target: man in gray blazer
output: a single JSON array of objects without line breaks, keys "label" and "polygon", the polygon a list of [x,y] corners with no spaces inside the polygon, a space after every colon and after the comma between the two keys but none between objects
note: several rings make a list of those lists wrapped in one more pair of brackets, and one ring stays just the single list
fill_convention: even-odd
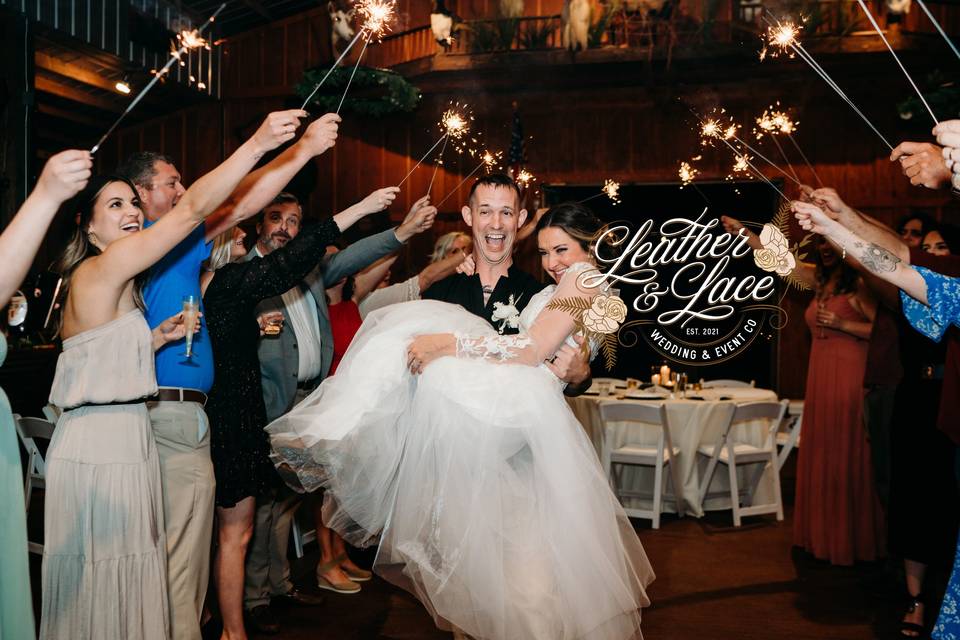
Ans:
[{"label": "man in gray blazer", "polygon": [[[258,316],[283,314],[283,329],[275,336],[266,335],[260,342],[258,354],[260,359],[264,400],[268,419],[272,421],[284,414],[313,391],[328,374],[333,356],[333,337],[325,294],[325,288],[359,271],[378,259],[397,250],[414,235],[431,228],[437,210],[421,199],[398,227],[369,236],[328,257],[297,287],[279,296],[265,300],[257,307]],[[296,590],[290,581],[287,548],[293,516],[300,504],[301,496],[281,487],[275,499],[258,501],[254,530],[246,563],[244,603],[249,622],[261,633],[277,633],[280,626],[270,607],[271,598],[281,598],[292,603],[309,606],[319,604],[322,599]],[[303,212],[296,197],[288,193],[280,193],[263,211],[257,225],[258,240],[249,257],[266,255],[283,246],[299,232]]]}]

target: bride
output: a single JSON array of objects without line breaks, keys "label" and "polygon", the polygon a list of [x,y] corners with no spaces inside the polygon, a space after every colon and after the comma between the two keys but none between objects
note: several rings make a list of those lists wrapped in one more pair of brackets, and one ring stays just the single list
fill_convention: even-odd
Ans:
[{"label": "bride", "polygon": [[338,368],[307,400],[269,426],[275,462],[290,484],[308,491],[325,488],[324,520],[358,547],[380,541],[374,568],[382,577],[416,594],[442,629],[459,629],[473,638],[488,640],[617,640],[640,637],[640,607],[650,605],[644,588],[655,578],[641,543],[612,492],[591,443],[564,400],[561,383],[543,363],[565,343],[573,345],[574,317],[566,311],[546,307],[551,300],[590,299],[603,294],[585,278],[598,273],[592,262],[592,243],[602,224],[581,204],[562,204],[545,213],[536,227],[543,266],[557,282],[533,297],[519,316],[521,334],[506,337],[461,307],[437,301],[418,301],[392,305],[369,315]]}]

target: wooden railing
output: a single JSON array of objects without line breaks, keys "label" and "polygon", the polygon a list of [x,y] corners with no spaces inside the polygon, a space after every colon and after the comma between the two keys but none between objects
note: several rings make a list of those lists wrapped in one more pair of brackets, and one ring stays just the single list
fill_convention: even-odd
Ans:
[{"label": "wooden railing", "polygon": [[[803,16],[802,26],[805,36],[842,36],[856,30],[869,30],[870,26],[856,0],[809,0],[801,5],[796,13]],[[766,29],[769,24],[766,20],[781,19],[789,19],[789,16],[765,14],[762,0],[740,0],[736,6],[736,15],[740,22],[754,25],[761,29]],[[868,5],[880,24],[884,25],[886,12],[881,3],[868,1]],[[792,21],[797,22],[795,16]]]}]

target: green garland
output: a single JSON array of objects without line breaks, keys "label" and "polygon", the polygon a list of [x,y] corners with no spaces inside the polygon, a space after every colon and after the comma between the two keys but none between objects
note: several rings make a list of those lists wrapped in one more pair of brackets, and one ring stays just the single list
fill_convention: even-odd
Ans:
[{"label": "green garland", "polygon": [[[411,84],[402,76],[393,71],[362,66],[357,69],[341,112],[348,110],[361,115],[379,117],[399,112],[411,112],[418,106],[421,96],[419,89]],[[319,105],[324,112],[336,111],[353,69],[353,65],[337,67],[312,100],[312,104]],[[295,90],[298,95],[305,98],[323,78],[328,71],[328,67],[307,69]],[[369,93],[376,93],[378,97],[369,97]],[[353,97],[359,93],[360,97]]]}]

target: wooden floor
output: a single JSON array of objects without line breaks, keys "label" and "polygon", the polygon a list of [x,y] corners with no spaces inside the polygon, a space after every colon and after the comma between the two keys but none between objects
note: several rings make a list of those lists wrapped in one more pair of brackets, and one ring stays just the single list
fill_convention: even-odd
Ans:
[{"label": "wooden floor", "polygon": [[[702,519],[667,517],[658,531],[652,531],[646,521],[635,523],[658,577],[649,590],[653,605],[643,611],[643,632],[646,640],[751,640],[788,638],[795,640],[898,638],[897,621],[902,611],[901,590],[885,563],[862,565],[852,568],[833,567],[793,548],[789,502],[792,477],[785,473],[788,506],[787,519],[779,524],[771,517],[747,518],[742,528],[732,528],[729,512],[713,513]],[[438,631],[414,597],[376,578],[357,595],[329,594],[324,605],[317,608],[287,608],[282,610],[283,629],[278,640],[333,639],[337,640],[390,640],[450,638],[449,634]],[[307,556],[293,564],[295,583],[311,591],[311,577],[318,557],[314,546],[309,546]],[[34,593],[39,593],[39,560],[33,555]],[[370,560],[361,553],[357,561]]]}]

